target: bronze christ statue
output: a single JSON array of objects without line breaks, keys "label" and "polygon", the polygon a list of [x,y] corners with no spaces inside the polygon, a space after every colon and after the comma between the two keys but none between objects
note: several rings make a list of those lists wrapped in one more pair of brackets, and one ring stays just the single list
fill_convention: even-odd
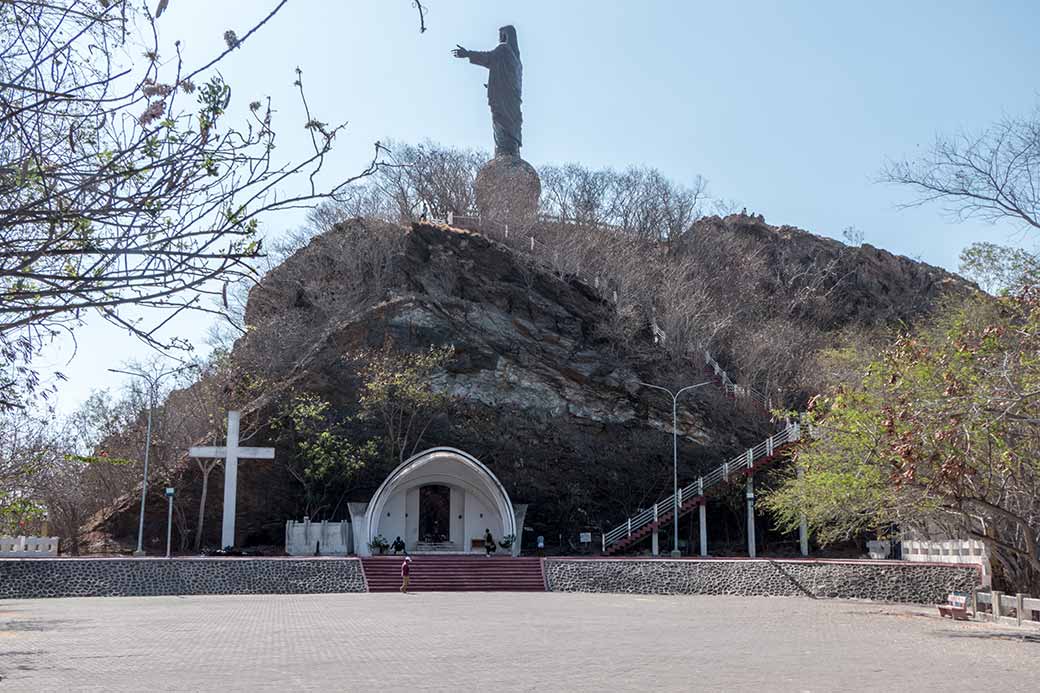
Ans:
[{"label": "bronze christ statue", "polygon": [[488,102],[491,110],[495,145],[495,155],[511,155],[518,156],[521,145],[522,116],[521,111],[522,67],[515,28],[511,25],[499,29],[499,45],[490,51],[471,51],[459,46],[452,51],[456,58],[468,58],[470,62],[490,69],[487,87]]}]

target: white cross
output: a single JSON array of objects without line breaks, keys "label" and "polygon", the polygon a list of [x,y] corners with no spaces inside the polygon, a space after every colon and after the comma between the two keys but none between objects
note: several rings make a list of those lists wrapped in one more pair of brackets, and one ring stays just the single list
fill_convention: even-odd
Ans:
[{"label": "white cross", "polygon": [[221,548],[235,546],[235,517],[237,482],[237,464],[239,459],[274,459],[275,448],[247,447],[239,447],[240,411],[228,411],[227,440],[225,447],[192,447],[189,451],[190,457],[207,458],[221,458],[225,459],[223,514]]}]

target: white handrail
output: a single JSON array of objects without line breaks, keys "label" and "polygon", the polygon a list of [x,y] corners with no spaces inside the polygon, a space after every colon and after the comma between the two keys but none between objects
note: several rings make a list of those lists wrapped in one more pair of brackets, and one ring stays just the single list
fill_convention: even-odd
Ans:
[{"label": "white handrail", "polygon": [[734,397],[747,398],[752,400],[764,407],[767,411],[772,409],[772,401],[768,393],[763,393],[749,386],[739,385],[732,380],[728,374],[706,348],[703,355],[706,366],[711,369],[720,382],[720,386],[726,394]]},{"label": "white handrail", "polygon": [[[741,468],[752,469],[756,461],[772,456],[780,447],[799,440],[801,436],[800,424],[796,422],[787,425],[784,429],[770,437],[765,441],[726,462],[689,485],[679,490],[679,498],[696,499],[715,486],[728,480],[731,470]],[[623,524],[603,534],[604,551],[619,540],[626,538],[646,525],[659,521],[657,512],[657,508],[663,508],[666,516],[672,512],[675,494],[657,502],[654,506],[631,517]]]}]

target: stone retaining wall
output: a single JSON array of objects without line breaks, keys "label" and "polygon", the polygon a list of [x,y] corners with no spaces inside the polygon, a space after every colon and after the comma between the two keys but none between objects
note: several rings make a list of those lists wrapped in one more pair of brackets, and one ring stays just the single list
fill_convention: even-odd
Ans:
[{"label": "stone retaining wall", "polygon": [[867,599],[886,602],[927,603],[945,602],[949,593],[954,591],[969,592],[979,584],[979,572],[975,566],[924,564],[892,561],[738,560],[711,559],[648,560],[546,559],[545,572],[550,592],[609,592],[613,593],[796,596]]},{"label": "stone retaining wall", "polygon": [[285,594],[365,592],[365,584],[360,562],[356,559],[223,558],[127,559],[10,559],[0,560],[0,598],[191,595],[214,594]]},{"label": "stone retaining wall", "polygon": [[[890,602],[939,603],[952,591],[970,592],[980,581],[976,566],[927,564],[892,561],[860,561],[681,559],[545,559],[544,569],[549,591],[657,594],[708,594],[853,598]],[[0,559],[0,598],[190,595],[209,594],[288,594],[362,592],[367,591],[359,559],[315,558],[269,558],[87,559]]]}]

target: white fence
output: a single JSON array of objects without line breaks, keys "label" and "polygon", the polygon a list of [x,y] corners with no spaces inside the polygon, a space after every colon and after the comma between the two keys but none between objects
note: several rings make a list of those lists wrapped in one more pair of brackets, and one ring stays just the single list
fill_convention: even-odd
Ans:
[{"label": "white fence", "polygon": [[9,536],[0,536],[0,557],[36,557],[57,556],[59,547],[59,537]]},{"label": "white fence", "polygon": [[352,530],[350,522],[334,522],[322,521],[314,524],[307,517],[301,522],[287,521],[285,538],[286,544],[286,554],[294,556],[332,555],[349,555],[352,551]]},{"label": "white fence", "polygon": [[744,398],[752,400],[768,412],[772,410],[773,404],[770,396],[751,387],[737,384],[731,379],[727,373],[713,357],[709,351],[705,350],[703,355],[706,366],[711,369],[720,382],[720,386],[727,395],[735,399]]},{"label": "white fence", "polygon": [[982,584],[987,587],[992,586],[992,571],[989,552],[984,542],[977,540],[939,540],[935,541],[903,540],[901,544],[901,556],[903,560],[918,562],[969,564],[981,565],[982,573]]},{"label": "white fence", "polygon": [[983,619],[1001,623],[1019,625],[1027,624],[1036,626],[1040,626],[1040,599],[1021,594],[1010,595],[997,591],[986,592],[980,591],[974,594],[973,612],[976,619]]}]

